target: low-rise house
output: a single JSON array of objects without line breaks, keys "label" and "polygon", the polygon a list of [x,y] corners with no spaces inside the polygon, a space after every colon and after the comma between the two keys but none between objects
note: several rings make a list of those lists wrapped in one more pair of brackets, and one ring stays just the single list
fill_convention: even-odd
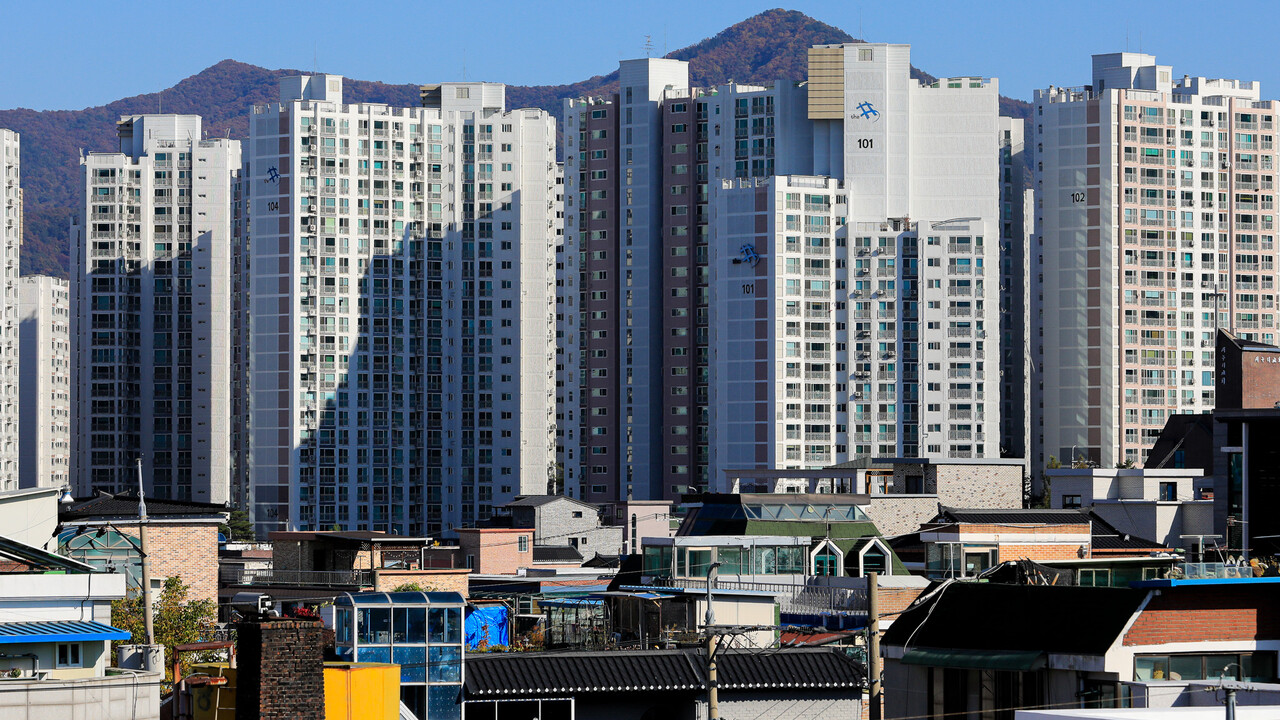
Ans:
[{"label": "low-rise house", "polygon": [[111,626],[111,601],[126,597],[126,575],[99,571],[86,564],[0,536],[0,671],[0,717],[29,718],[32,707],[39,707],[42,717],[90,717],[104,720],[149,719],[159,718],[159,686],[163,674],[120,669],[111,665],[111,641],[129,639],[130,633]]},{"label": "low-rise house", "polygon": [[775,595],[784,621],[802,624],[842,623],[838,615],[851,612],[865,619],[867,574],[878,573],[882,585],[902,590],[901,606],[905,606],[928,582],[910,575],[863,509],[868,499],[864,494],[739,493],[703,495],[689,498],[687,514],[674,538],[645,538],[640,566],[631,571],[624,564],[619,575],[637,571],[646,585],[705,589],[708,570],[718,562],[717,588],[769,591]]},{"label": "low-rise house", "polygon": [[[179,576],[189,589],[188,599],[218,601],[219,559],[218,526],[228,521],[230,511],[226,506],[181,500],[146,498],[147,524],[147,551],[150,558],[152,589],[157,592],[169,577]],[[60,526],[59,552],[96,567],[113,567],[127,575],[131,591],[140,587],[140,562],[141,552],[139,499],[136,494],[112,494],[100,491],[95,496],[63,505],[57,513]]]},{"label": "low-rise house", "polygon": [[1204,538],[1209,538],[1208,545],[1215,545],[1213,482],[1201,469],[1089,469],[1066,468],[1046,471],[1052,507],[1064,509],[1081,508],[1090,509],[1120,531],[1155,540],[1170,548],[1198,547]]},{"label": "low-rise house", "polygon": [[522,568],[532,567],[534,563],[534,530],[530,528],[457,528],[458,550],[462,566],[482,574],[516,575]]},{"label": "low-rise house", "polygon": [[[469,656],[462,695],[465,718],[504,718],[509,710],[525,717],[572,720],[646,720],[656,718],[688,720],[707,717],[708,661],[702,649],[494,654]],[[858,718],[861,712],[863,668],[842,653],[828,648],[803,648],[762,653],[738,650],[717,653],[718,716],[726,720],[768,717],[825,717]]]},{"label": "low-rise house", "polygon": [[731,492],[755,493],[844,494],[854,493],[867,495],[867,500],[861,509],[885,536],[892,536],[912,532],[932,517],[940,505],[995,509],[1021,506],[1024,488],[1024,460],[1015,458],[959,459],[955,458],[880,458],[869,461],[858,461],[816,470],[776,469],[751,469],[725,470],[725,486]]},{"label": "low-rise house", "polygon": [[467,580],[470,570],[452,565],[455,548],[442,549],[427,538],[411,538],[369,531],[282,531],[270,533],[272,555],[270,568],[223,567],[221,594],[225,606],[236,593],[252,591],[268,594],[282,602],[304,599],[314,603],[349,592],[386,592],[407,584],[413,584],[430,591],[467,593]]},{"label": "low-rise house", "polygon": [[1171,683],[1222,678],[1264,683],[1276,682],[1276,659],[1280,640],[1280,579],[1261,578],[1240,580],[1152,580],[1135,583],[1133,588],[1020,585],[951,580],[939,584],[901,615],[883,636],[885,717],[1003,716],[1014,709],[1112,707],[1176,696],[1181,689]]},{"label": "low-rise house", "polygon": [[[975,577],[1002,562],[1021,560],[1050,564],[1092,559],[1144,558],[1167,553],[1170,549],[1152,541],[1121,533],[1100,518],[1078,509],[985,509],[940,507],[934,518],[914,533],[896,538],[891,543],[913,569],[931,578]],[[1167,566],[1173,559],[1154,561],[1155,566]]]},{"label": "low-rise house", "polygon": [[623,527],[616,525],[604,525],[601,521],[600,507],[565,496],[545,495],[520,497],[504,506],[505,511],[510,514],[512,528],[533,528],[535,546],[566,546],[577,550],[584,559],[597,555],[620,555],[623,539]]}]

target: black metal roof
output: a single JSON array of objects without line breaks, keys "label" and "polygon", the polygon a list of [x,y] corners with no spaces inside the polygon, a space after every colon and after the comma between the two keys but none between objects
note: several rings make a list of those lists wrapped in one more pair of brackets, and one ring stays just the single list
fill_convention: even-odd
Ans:
[{"label": "black metal roof", "polygon": [[1044,652],[1096,655],[1105,654],[1146,595],[1148,591],[1122,588],[1027,585],[949,581],[941,584],[899,616],[884,634],[883,645],[899,647],[1005,651],[1034,650]]},{"label": "black metal roof", "polygon": [[[73,503],[59,509],[59,520],[65,523],[73,523],[78,520],[89,520],[107,518],[137,518],[139,509],[137,495],[133,493],[112,494],[100,490],[93,498],[78,499]],[[181,500],[163,499],[148,497],[145,500],[148,517],[184,517],[206,519],[214,519],[210,516],[229,514],[230,510],[226,505]]]},{"label": "black metal roof", "polygon": [[583,562],[583,557],[577,549],[567,545],[533,545],[533,562],[575,562],[579,563]]},{"label": "black metal roof", "polygon": [[1144,551],[1168,551],[1168,547],[1162,543],[1121,532],[1093,511],[1088,511],[1087,516],[1092,522],[1092,532],[1091,543],[1094,550],[1123,550],[1139,552]]},{"label": "black metal roof", "polygon": [[[506,697],[513,698],[615,692],[694,692],[706,689],[706,657],[700,649],[576,652],[561,653],[468,654],[464,693],[471,698]],[[863,675],[862,667],[843,653],[829,648],[797,648],[777,651],[757,652],[725,651],[717,656],[718,683],[721,690],[860,688]]]},{"label": "black metal roof", "polygon": [[942,506],[933,522],[952,522],[982,524],[1085,524],[1089,519],[1081,511],[1074,509],[973,509],[948,507]]}]

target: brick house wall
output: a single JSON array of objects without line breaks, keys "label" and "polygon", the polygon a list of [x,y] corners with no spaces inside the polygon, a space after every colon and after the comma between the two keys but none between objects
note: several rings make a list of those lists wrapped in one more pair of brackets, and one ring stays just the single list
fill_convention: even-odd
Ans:
[{"label": "brick house wall", "polygon": [[[147,523],[148,545],[152,578],[158,580],[178,575],[189,588],[188,600],[209,600],[216,603],[218,599],[218,582],[219,578],[217,528],[216,523]],[[118,527],[123,533],[135,539],[139,538],[138,527],[134,525]]]},{"label": "brick house wall", "polygon": [[457,592],[466,598],[468,594],[468,582],[471,571],[464,568],[455,569],[395,570],[374,570],[373,590],[377,592],[388,592],[407,583],[416,583],[429,592]]},{"label": "brick house wall", "polygon": [[598,508],[566,498],[560,498],[534,507],[518,506],[511,508],[513,521],[517,527],[535,529],[534,542],[543,545],[568,545],[577,548],[585,560],[590,559],[596,554],[609,555],[620,555],[622,543],[622,528],[618,526],[601,526]]},{"label": "brick house wall", "polygon": [[323,720],[325,715],[322,625],[319,621],[286,620],[236,623],[237,637],[236,718],[240,720]]},{"label": "brick house wall", "polygon": [[[458,567],[465,567],[468,555],[473,559],[472,570],[477,573],[488,574],[515,574],[520,567],[533,567],[533,529],[458,528],[457,531],[459,544]],[[525,538],[524,551],[520,550],[520,536]]]},{"label": "brick house wall", "polygon": [[1280,640],[1280,603],[1276,602],[1274,586],[1264,585],[1246,586],[1234,585],[1220,589],[1204,587],[1180,588],[1162,588],[1160,594],[1152,596],[1146,607],[1124,635],[1123,646],[1192,642],[1214,642]]},{"label": "brick house wall", "polygon": [[882,620],[882,628],[885,621],[890,622],[913,602],[926,590],[928,586],[920,587],[885,587],[882,585],[878,587],[878,599],[879,605],[878,614],[891,616]]}]

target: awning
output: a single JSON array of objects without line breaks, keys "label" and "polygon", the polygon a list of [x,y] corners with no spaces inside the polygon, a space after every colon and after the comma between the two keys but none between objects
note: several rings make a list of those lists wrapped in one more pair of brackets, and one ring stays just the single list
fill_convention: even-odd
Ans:
[{"label": "awning", "polygon": [[1014,671],[1029,671],[1044,668],[1046,664],[1045,652],[1033,650],[992,650],[908,648],[902,659],[903,664],[940,667]]},{"label": "awning", "polygon": [[90,621],[40,621],[34,622],[0,623],[0,644],[7,644],[37,642],[71,642],[125,640],[131,638],[131,633],[102,623]]}]

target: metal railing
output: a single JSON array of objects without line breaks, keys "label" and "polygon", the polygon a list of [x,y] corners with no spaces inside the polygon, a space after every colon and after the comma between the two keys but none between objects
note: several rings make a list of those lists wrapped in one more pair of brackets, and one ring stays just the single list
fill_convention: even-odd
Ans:
[{"label": "metal railing", "polygon": [[222,585],[281,585],[304,586],[367,586],[372,584],[372,572],[367,570],[312,571],[265,569],[222,568],[219,574]]}]

